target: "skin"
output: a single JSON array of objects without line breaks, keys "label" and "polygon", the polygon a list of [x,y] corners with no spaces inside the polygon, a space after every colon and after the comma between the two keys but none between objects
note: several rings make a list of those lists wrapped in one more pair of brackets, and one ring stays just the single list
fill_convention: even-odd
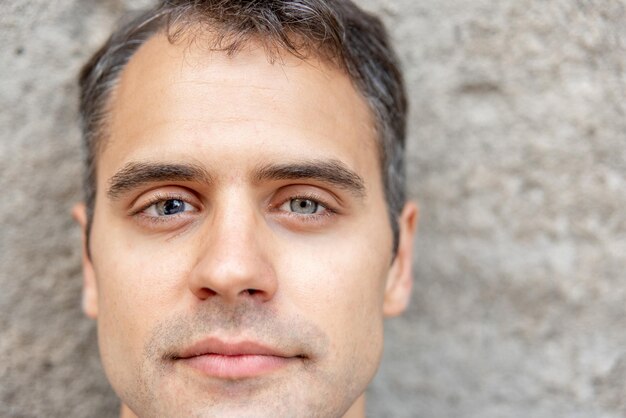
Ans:
[{"label": "skin", "polygon": [[[100,352],[107,378],[122,401],[122,417],[277,417],[364,417],[364,391],[377,370],[383,346],[383,317],[400,314],[408,304],[411,288],[411,252],[417,217],[416,205],[408,202],[400,218],[400,244],[396,255],[392,254],[392,237],[382,183],[372,113],[344,72],[313,58],[304,61],[285,53],[272,65],[261,47],[253,42],[233,57],[186,43],[171,45],[163,35],[156,35],[140,48],[124,70],[111,102],[107,141],[98,158],[96,205],[89,244],[84,242],[84,312],[97,320]],[[176,358],[191,343],[210,337],[228,341],[253,341],[273,348],[288,357],[279,367],[257,376],[228,378],[205,375]],[[74,216],[86,231],[85,205],[76,205]],[[181,212],[168,215],[159,209],[177,203]],[[163,166],[191,168],[192,174],[163,170]],[[298,203],[314,209],[313,213],[299,211]],[[308,169],[295,174],[294,167]]]}]

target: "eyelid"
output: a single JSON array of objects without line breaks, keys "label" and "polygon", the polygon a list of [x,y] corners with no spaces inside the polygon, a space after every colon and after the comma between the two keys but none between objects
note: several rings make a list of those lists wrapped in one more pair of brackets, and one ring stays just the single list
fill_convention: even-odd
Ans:
[{"label": "eyelid", "polygon": [[[270,203],[270,209],[274,211],[280,211],[286,214],[301,217],[306,217],[325,216],[335,214],[340,212],[338,203],[332,203],[333,198],[322,196],[329,193],[317,192],[315,189],[308,186],[304,190],[297,186],[289,186],[278,192],[274,203]],[[315,202],[325,209],[320,213],[305,215],[289,211],[281,211],[280,208],[289,201],[294,199],[311,200]]]},{"label": "eyelid", "polygon": [[[183,192],[176,190],[178,191],[158,191],[145,193],[134,201],[129,213],[131,215],[136,215],[141,213],[155,204],[167,200],[181,200],[188,204],[199,211],[201,209],[199,199],[191,194],[190,192]],[[151,195],[143,201],[142,201],[144,195]]]}]

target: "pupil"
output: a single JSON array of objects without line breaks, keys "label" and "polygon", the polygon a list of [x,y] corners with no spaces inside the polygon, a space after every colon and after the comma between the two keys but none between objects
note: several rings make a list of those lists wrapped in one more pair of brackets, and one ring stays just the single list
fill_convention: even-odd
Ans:
[{"label": "pupil", "polygon": [[170,215],[175,214],[181,212],[184,207],[184,202],[180,200],[172,199],[173,200],[168,200],[164,202],[163,209],[163,213],[166,215]]}]

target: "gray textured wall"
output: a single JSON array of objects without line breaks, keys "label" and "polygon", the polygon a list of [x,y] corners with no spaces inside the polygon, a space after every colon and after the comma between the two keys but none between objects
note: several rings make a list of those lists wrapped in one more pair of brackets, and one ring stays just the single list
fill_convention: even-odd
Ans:
[{"label": "gray textured wall", "polygon": [[[405,317],[388,322],[386,355],[380,372],[369,393],[370,417],[536,417],[626,417],[626,210],[626,114],[626,1],[598,0],[388,0],[361,0],[368,9],[381,13],[389,24],[404,63],[411,97],[410,194],[421,202],[422,220],[416,252],[416,283],[412,308]],[[0,417],[115,417],[118,404],[104,379],[97,358],[94,327],[80,312],[79,232],[68,217],[71,204],[80,198],[80,152],[77,125],[75,76],[81,63],[107,34],[116,18],[125,10],[146,1],[113,0],[0,0]]]}]

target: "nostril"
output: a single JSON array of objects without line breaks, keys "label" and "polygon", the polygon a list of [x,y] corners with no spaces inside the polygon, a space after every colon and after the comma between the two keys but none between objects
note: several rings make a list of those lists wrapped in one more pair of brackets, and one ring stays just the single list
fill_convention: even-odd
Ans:
[{"label": "nostril", "polygon": [[253,295],[257,293],[259,291],[255,289],[247,289],[246,291],[248,294],[252,296]]},{"label": "nostril", "polygon": [[200,289],[199,288],[198,296],[202,299],[206,299],[210,297],[214,296],[218,293],[213,290],[209,288],[204,287]]}]

